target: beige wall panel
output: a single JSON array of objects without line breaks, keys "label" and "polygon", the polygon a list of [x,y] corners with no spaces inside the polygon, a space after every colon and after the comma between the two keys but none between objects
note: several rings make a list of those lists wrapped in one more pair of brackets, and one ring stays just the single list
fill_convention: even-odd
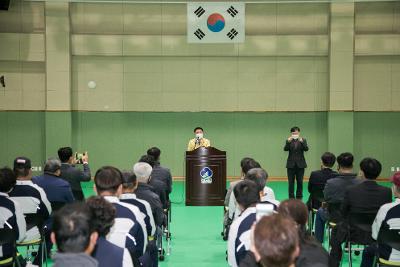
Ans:
[{"label": "beige wall panel", "polygon": [[329,98],[330,104],[329,109],[331,110],[342,111],[346,111],[353,110],[353,92],[343,91],[336,91],[334,92],[330,92]]},{"label": "beige wall panel", "polygon": [[161,11],[161,18],[162,22],[161,26],[163,35],[186,35],[187,28],[187,24],[186,5],[178,4],[163,4]]},{"label": "beige wall panel", "polygon": [[356,35],[355,42],[355,55],[400,55],[400,34],[380,34],[378,35]]},{"label": "beige wall panel", "polygon": [[287,36],[281,35],[283,36],[278,36],[277,41],[277,54],[281,56],[292,55],[290,56],[305,55],[328,55],[328,40],[327,36],[321,35],[308,36],[302,35],[291,36],[287,35]]},{"label": "beige wall panel", "polygon": [[326,34],[328,30],[329,8],[328,10],[329,5],[324,3],[322,4],[295,4],[292,3],[288,4],[277,4],[277,32],[280,34],[295,34],[299,35],[304,34]]},{"label": "beige wall panel", "polygon": [[198,59],[200,63],[200,68],[201,72],[205,74],[212,73],[237,73],[238,71],[238,61],[236,57],[202,57]]},{"label": "beige wall panel", "polygon": [[277,33],[277,4],[246,4],[246,23],[245,27],[246,35],[273,35]]},{"label": "beige wall panel", "polygon": [[147,4],[143,5],[139,4],[123,4],[123,30],[124,34],[145,35],[162,35],[162,8],[160,4]]},{"label": "beige wall panel", "polygon": [[356,33],[364,34],[367,33],[390,33],[394,31],[399,31],[395,27],[395,13],[400,3],[394,1],[392,2],[378,2],[356,3],[355,8],[355,29]]},{"label": "beige wall panel", "polygon": [[4,100],[5,106],[4,104],[5,110],[23,110],[23,91],[20,90],[16,91],[9,90],[5,90],[4,95]]},{"label": "beige wall panel", "polygon": [[203,93],[200,96],[200,111],[213,111],[211,110],[220,111],[228,111],[237,110],[237,94],[218,91],[213,91],[215,92]]},{"label": "beige wall panel", "polygon": [[71,28],[72,32],[86,34],[86,33],[93,34],[93,33],[100,34],[119,34],[123,33],[123,13],[124,5],[120,3],[109,4],[105,3],[72,3],[71,6]]},{"label": "beige wall panel", "polygon": [[238,57],[238,72],[240,73],[244,73],[248,72],[253,73],[272,73],[276,72],[276,61],[277,61],[276,57],[271,56],[273,57]]},{"label": "beige wall panel", "polygon": [[239,56],[276,56],[277,52],[277,39],[278,39],[276,35],[274,36],[246,36],[246,39],[244,43],[238,45],[239,52]]},{"label": "beige wall panel", "polygon": [[124,111],[160,111],[164,109],[163,106],[163,95],[160,93],[151,93],[125,92],[123,97]]},{"label": "beige wall panel", "polygon": [[0,32],[4,32],[15,33],[19,32],[28,33],[40,33],[44,32],[45,25],[44,24],[44,4],[41,2],[34,2],[19,0],[14,0],[10,2],[10,7],[8,11],[2,11],[0,17]]},{"label": "beige wall panel", "polygon": [[19,60],[20,58],[20,34],[12,33],[0,33],[0,41],[1,39],[0,46],[0,60]]},{"label": "beige wall panel", "polygon": [[162,47],[162,37],[155,35],[137,35],[133,36],[123,36],[123,55],[131,56],[138,55],[142,56],[146,55],[151,56],[156,56],[161,55]]},{"label": "beige wall panel", "polygon": [[[153,56],[155,57],[124,57],[123,60],[123,71],[126,73],[161,73],[163,70],[163,57],[159,57]],[[168,58],[165,59],[168,60]]]},{"label": "beige wall panel", "polygon": [[127,93],[145,93],[162,94],[162,73],[124,73],[124,82],[123,86],[125,95]]},{"label": "beige wall panel", "polygon": [[264,73],[248,72],[243,73],[238,73],[238,93],[245,93],[247,92],[252,93],[259,93],[261,94],[266,93],[271,94],[276,92],[277,88],[277,80],[276,73]]},{"label": "beige wall panel", "polygon": [[92,55],[115,56],[122,56],[123,52],[123,37],[116,35],[71,35],[72,49],[72,55]]},{"label": "beige wall panel", "polygon": [[32,91],[24,91],[22,97],[23,105],[23,109],[26,110],[44,110],[46,105],[45,103],[46,97],[46,92],[44,91],[36,91],[38,92]]},{"label": "beige wall panel", "polygon": [[192,93],[199,92],[201,87],[201,77],[200,73],[186,73],[183,75],[180,73],[163,73],[162,81],[163,86],[163,90],[164,96],[174,93]]},{"label": "beige wall panel", "polygon": [[163,56],[195,56],[200,55],[200,52],[201,46],[197,44],[191,44],[187,43],[187,37],[185,36],[174,36],[170,35],[172,36],[162,36],[162,48],[162,52],[161,52]]},{"label": "beige wall panel", "polygon": [[162,70],[164,74],[172,73],[185,75],[185,73],[199,73],[200,71],[201,61],[199,57],[164,57],[162,61]]},{"label": "beige wall panel", "polygon": [[353,89],[353,52],[345,52],[337,51],[334,55],[330,60],[330,88],[331,92],[339,92],[337,91],[343,92],[345,91],[350,93]]},{"label": "beige wall panel", "polygon": [[315,94],[310,92],[289,92],[279,91],[279,88],[277,91],[276,106],[276,110],[279,111],[293,111],[298,110],[307,111],[311,111],[315,110]]},{"label": "beige wall panel", "polygon": [[276,107],[276,92],[272,93],[248,92],[239,92],[238,95],[238,106],[237,110],[242,111],[275,111]]},{"label": "beige wall panel", "polygon": [[[200,93],[200,90],[193,90],[188,84],[189,92],[181,91],[183,92],[170,92],[164,91],[162,98],[162,106],[163,111],[193,111],[195,112],[200,110],[201,101],[196,101],[201,98],[202,93]],[[199,86],[195,85],[193,86],[196,88]],[[199,80],[198,83],[199,85]]]},{"label": "beige wall panel", "polygon": [[[232,94],[236,100],[237,93],[237,84],[238,86],[237,77],[237,73],[219,73],[202,73],[201,76],[200,88],[202,95],[209,95],[211,99],[213,94],[218,94],[218,98],[220,93],[223,94],[225,93],[227,98],[232,98]],[[226,101],[222,101],[220,105],[223,106],[226,104]],[[231,103],[227,106],[232,107]],[[236,101],[234,106],[236,108]],[[215,108],[220,108],[219,106]]]}]

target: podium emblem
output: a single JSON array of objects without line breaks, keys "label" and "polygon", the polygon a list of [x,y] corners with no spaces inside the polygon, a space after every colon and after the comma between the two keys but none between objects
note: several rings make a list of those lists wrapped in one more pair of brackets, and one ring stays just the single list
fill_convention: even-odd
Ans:
[{"label": "podium emblem", "polygon": [[203,184],[211,184],[212,182],[213,171],[208,167],[203,167],[200,172],[201,182]]}]

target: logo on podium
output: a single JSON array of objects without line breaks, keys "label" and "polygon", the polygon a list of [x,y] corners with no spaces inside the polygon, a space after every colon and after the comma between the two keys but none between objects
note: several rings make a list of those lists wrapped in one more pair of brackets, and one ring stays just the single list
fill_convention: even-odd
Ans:
[{"label": "logo on podium", "polygon": [[201,182],[203,184],[211,184],[212,182],[213,171],[208,167],[205,167],[200,170]]}]

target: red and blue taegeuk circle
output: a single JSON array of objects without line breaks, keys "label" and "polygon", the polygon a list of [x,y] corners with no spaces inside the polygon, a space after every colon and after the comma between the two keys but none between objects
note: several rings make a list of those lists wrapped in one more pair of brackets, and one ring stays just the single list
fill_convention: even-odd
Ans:
[{"label": "red and blue taegeuk circle", "polygon": [[223,16],[221,14],[217,13],[214,13],[210,15],[207,20],[207,26],[210,31],[215,32],[219,32],[223,30],[225,26],[225,20]]}]

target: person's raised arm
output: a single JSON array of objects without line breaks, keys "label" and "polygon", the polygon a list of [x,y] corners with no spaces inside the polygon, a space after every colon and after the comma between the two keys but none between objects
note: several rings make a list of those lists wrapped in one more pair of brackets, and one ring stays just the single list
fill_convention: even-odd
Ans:
[{"label": "person's raised arm", "polygon": [[292,137],[289,137],[286,141],[284,148],[284,151],[289,151],[290,147],[290,144],[292,140]]},{"label": "person's raised arm", "polygon": [[308,151],[309,149],[307,142],[308,141],[304,138],[301,138],[300,142],[302,145],[304,151]]}]

